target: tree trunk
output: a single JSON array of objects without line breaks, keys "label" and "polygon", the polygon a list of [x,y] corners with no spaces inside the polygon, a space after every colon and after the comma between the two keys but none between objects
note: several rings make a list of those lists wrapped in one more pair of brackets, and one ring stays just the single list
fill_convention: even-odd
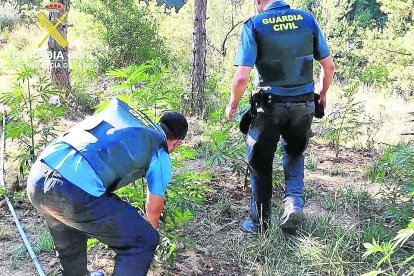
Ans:
[{"label": "tree trunk", "polygon": [[192,50],[193,56],[192,61],[191,84],[191,88],[190,111],[193,115],[202,116],[204,111],[205,105],[205,90],[206,68],[206,32],[205,25],[206,21],[207,5],[207,0],[195,0],[194,22],[193,41]]},{"label": "tree trunk", "polygon": [[[50,68],[51,78],[52,84],[62,88],[69,89],[71,88],[70,83],[70,70],[68,56],[68,46],[64,47],[60,46],[54,38],[50,35],[48,42],[48,49],[50,53],[51,58],[50,63]],[[58,0],[57,2],[62,4],[63,8],[57,12],[49,12],[49,19],[54,25],[60,17],[66,12],[67,13],[69,12],[70,4],[70,0]],[[63,36],[63,38],[67,39],[67,17],[63,20],[63,24],[59,24],[57,28],[58,32]]]}]

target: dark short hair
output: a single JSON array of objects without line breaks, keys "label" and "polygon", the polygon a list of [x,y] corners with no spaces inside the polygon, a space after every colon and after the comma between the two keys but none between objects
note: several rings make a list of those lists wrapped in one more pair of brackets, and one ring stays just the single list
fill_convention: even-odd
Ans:
[{"label": "dark short hair", "polygon": [[187,133],[188,129],[188,124],[186,119],[181,113],[175,112],[168,112],[162,116],[159,122],[160,125],[163,129],[166,135],[167,139],[184,139]]}]

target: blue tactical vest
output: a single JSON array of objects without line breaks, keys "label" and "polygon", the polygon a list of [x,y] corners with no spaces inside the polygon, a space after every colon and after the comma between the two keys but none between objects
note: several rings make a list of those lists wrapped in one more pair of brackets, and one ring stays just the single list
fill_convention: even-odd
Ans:
[{"label": "blue tactical vest", "polygon": [[112,191],[130,183],[139,178],[144,177],[149,167],[152,154],[155,150],[166,146],[166,140],[165,135],[161,127],[143,114],[132,109],[125,103],[118,99],[114,99],[110,103],[103,111],[86,119],[75,126],[61,136],[59,141],[69,144],[82,154],[100,178],[108,191]]},{"label": "blue tactical vest", "polygon": [[299,10],[291,9],[284,2],[285,6],[279,7],[272,6],[260,14],[251,18],[254,28],[254,32],[257,45],[257,53],[256,66],[259,76],[259,86],[265,87],[266,86],[286,88],[287,90],[304,86],[303,88],[309,92],[313,92],[314,87],[313,78],[314,39],[317,34],[317,27],[312,17],[306,12]]}]

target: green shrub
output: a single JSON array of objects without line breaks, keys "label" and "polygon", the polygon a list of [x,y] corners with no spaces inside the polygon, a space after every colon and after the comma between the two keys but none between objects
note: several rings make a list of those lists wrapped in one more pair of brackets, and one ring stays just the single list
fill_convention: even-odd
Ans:
[{"label": "green shrub", "polygon": [[163,59],[167,56],[163,41],[158,33],[157,19],[149,11],[145,6],[139,6],[132,0],[125,1],[117,0],[98,0],[78,4],[82,10],[92,15],[105,27],[105,31],[102,35],[109,48],[103,48],[101,53],[97,53],[101,60],[101,64],[105,69],[115,66],[123,67],[134,64],[141,64],[152,59],[159,58]]},{"label": "green shrub", "polygon": [[386,84],[388,83],[388,79],[389,73],[386,67],[372,64],[368,64],[364,70],[361,73],[360,79],[369,84],[379,83],[380,84]]},{"label": "green shrub", "polygon": [[344,89],[340,96],[340,102],[334,106],[333,112],[327,115],[325,119],[321,122],[325,128],[324,139],[334,146],[337,158],[340,151],[340,147],[344,145],[344,143],[354,140],[359,133],[360,129],[363,124],[363,107],[361,102],[357,101],[355,96],[360,83],[356,82]]},{"label": "green shrub", "polygon": [[174,229],[178,226],[181,226],[194,216],[194,206],[203,203],[205,191],[207,188],[206,184],[211,180],[211,175],[208,173],[195,173],[190,171],[186,171],[174,177],[171,182],[167,191],[166,198],[167,203],[164,210],[165,218],[165,228],[168,232]]},{"label": "green shrub", "polygon": [[208,142],[204,143],[200,152],[201,155],[208,158],[207,166],[231,166],[232,171],[238,175],[244,175],[247,165],[244,159],[245,147],[244,142],[245,138],[234,125],[228,123],[223,125],[220,129],[214,129],[213,125],[212,128],[207,134],[209,138]]},{"label": "green shrub", "polygon": [[24,174],[30,166],[41,149],[57,136],[55,129],[57,122],[64,113],[65,109],[63,105],[54,105],[49,103],[51,96],[57,97],[63,92],[57,88],[52,86],[49,79],[37,73],[37,68],[23,66],[16,73],[17,77],[12,90],[7,92],[3,92],[0,96],[0,102],[4,103],[8,108],[8,115],[9,121],[6,126],[6,137],[10,139],[15,139],[19,147],[19,154],[16,158],[20,164],[20,173]]},{"label": "green shrub", "polygon": [[141,215],[145,213],[145,208],[146,190],[146,186],[143,181],[141,181],[137,180],[133,185],[128,185],[123,187],[116,191],[116,194],[122,198],[130,204],[135,208],[139,210],[140,210]]},{"label": "green shrub", "polygon": [[[162,223],[160,229],[161,236],[162,236],[160,244],[157,250],[157,258],[167,261],[172,260],[173,253],[175,252],[177,245],[176,241],[177,237],[174,232],[177,228],[181,227],[194,217],[194,213],[195,205],[203,204],[205,192],[207,188],[206,184],[212,179],[210,173],[197,173],[186,170],[172,178],[166,193],[164,210],[161,219]],[[145,213],[146,186],[143,180],[141,181],[136,181],[135,185],[129,185],[117,190],[116,194],[125,200],[138,210],[141,214]],[[173,162],[175,167],[182,167],[182,162],[195,157],[195,151],[182,145],[176,150],[172,156]],[[97,241],[91,240],[88,243],[88,248],[91,248],[97,244]]]},{"label": "green shrub", "polygon": [[411,206],[414,202],[414,172],[412,168],[414,167],[414,152],[412,146],[401,144],[399,146],[386,148],[381,156],[377,159],[369,170],[368,175],[371,180],[384,183],[380,191],[381,194],[388,204],[387,208],[387,212],[395,219],[402,222],[407,222],[409,218],[414,216],[414,211]]},{"label": "green shrub", "polygon": [[353,7],[349,18],[351,19],[353,23],[360,27],[364,28],[383,27],[386,21],[386,16],[382,11],[381,13],[380,4],[376,1],[357,0]]},{"label": "green shrub", "polygon": [[368,27],[372,24],[373,18],[373,14],[371,10],[367,9],[365,9],[357,14],[354,19],[357,25],[364,28]]},{"label": "green shrub", "polygon": [[181,100],[182,88],[174,75],[168,67],[159,60],[153,60],[143,64],[131,66],[121,69],[109,70],[106,75],[114,79],[118,84],[110,88],[110,92],[114,95],[127,95],[130,101],[141,110],[150,112],[153,116],[158,117],[165,111],[170,110],[181,110]]},{"label": "green shrub", "polygon": [[374,240],[382,242],[389,240],[394,236],[396,232],[388,228],[382,223],[375,221],[370,221],[368,222],[363,224],[361,228],[362,228],[361,235],[362,233],[362,241],[365,242],[371,242]]},{"label": "green shrub", "polygon": [[407,275],[414,275],[414,268],[413,264],[414,256],[412,253],[414,249],[411,245],[406,246],[407,241],[414,236],[414,220],[413,218],[406,228],[400,230],[396,236],[390,241],[381,243],[373,239],[372,243],[363,243],[366,250],[363,256],[366,257],[373,255],[377,257],[376,264],[377,270],[364,274],[363,276],[388,275],[390,276]]}]

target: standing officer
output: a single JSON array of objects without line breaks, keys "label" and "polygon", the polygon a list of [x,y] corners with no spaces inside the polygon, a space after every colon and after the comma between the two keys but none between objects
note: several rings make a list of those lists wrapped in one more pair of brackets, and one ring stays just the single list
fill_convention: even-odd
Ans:
[{"label": "standing officer", "polygon": [[[180,113],[172,112],[165,114],[157,125],[142,113],[133,111],[125,102],[115,99],[102,112],[90,117],[76,125],[45,149],[33,166],[28,177],[28,192],[31,202],[44,215],[63,269],[63,276],[82,276],[89,275],[87,268],[87,237],[93,237],[108,245],[116,254],[113,276],[146,275],[152,260],[160,237],[156,230],[159,218],[164,206],[164,194],[171,177],[171,161],[169,155],[180,143],[186,135],[188,127],[187,121]],[[148,190],[146,201],[146,215],[142,218],[133,207],[119,198],[114,191],[144,176],[147,178]]]},{"label": "standing officer", "polygon": [[299,227],[303,216],[304,194],[303,182],[304,170],[304,158],[303,153],[307,145],[315,109],[314,101],[313,58],[321,64],[320,81],[316,92],[320,94],[320,104],[325,108],[327,90],[332,81],[335,67],[326,42],[314,18],[305,11],[293,9],[283,1],[254,0],[259,13],[245,22],[241,36],[241,44],[236,57],[235,65],[238,66],[233,80],[230,100],[225,112],[229,120],[233,118],[239,102],[246,89],[252,66],[256,67],[259,79],[258,92],[253,97],[253,105],[256,115],[251,124],[247,137],[247,149],[246,156],[250,171],[252,192],[250,206],[250,218],[243,222],[242,229],[249,232],[259,232],[267,229],[270,223],[272,184],[272,165],[279,138],[282,136],[281,146],[283,153],[283,166],[285,178],[285,209],[279,225],[283,230],[294,231]]}]

